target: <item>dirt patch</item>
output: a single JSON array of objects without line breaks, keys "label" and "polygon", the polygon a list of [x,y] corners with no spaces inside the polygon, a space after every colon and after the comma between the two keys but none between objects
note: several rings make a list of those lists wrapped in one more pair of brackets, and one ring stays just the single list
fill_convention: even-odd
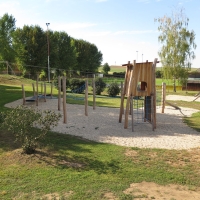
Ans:
[{"label": "dirt patch", "polygon": [[127,149],[125,153],[126,156],[129,157],[134,158],[138,156],[138,152],[135,150]]},{"label": "dirt patch", "polygon": [[0,163],[1,163],[6,166],[8,165],[12,165],[13,163],[22,165],[31,166],[55,166],[53,167],[58,166],[73,168],[78,169],[83,169],[86,165],[83,163],[76,162],[66,157],[63,157],[61,160],[60,157],[55,154],[52,153],[44,150],[38,150],[33,154],[28,155],[22,152],[22,149],[17,149],[15,150],[6,152],[5,154],[0,157]]},{"label": "dirt patch", "polygon": [[145,157],[146,158],[145,163],[147,165],[154,163],[156,163],[156,161],[162,161],[171,166],[175,168],[180,168],[184,167],[188,165],[193,166],[199,166],[200,162],[200,148],[196,148],[187,150],[177,150],[165,151],[161,153],[158,153],[152,150],[147,151],[143,150],[133,150],[129,148],[130,149],[126,149],[125,153],[124,153],[127,158],[133,160],[135,164],[136,163],[139,163],[141,159],[141,157]]},{"label": "dirt patch", "polygon": [[129,186],[131,187],[127,189],[123,192],[132,196],[133,196],[134,200],[150,200],[154,199],[163,200],[196,200],[200,199],[200,188],[194,188],[190,189],[184,186],[174,185],[171,184],[171,185],[164,186],[160,185],[150,182],[144,182],[140,183],[134,183]]},{"label": "dirt patch", "polygon": [[104,198],[110,200],[118,200],[118,198],[116,198],[112,192],[109,192],[104,194]]},{"label": "dirt patch", "polygon": [[71,195],[73,194],[73,191],[68,191],[70,192],[65,193],[61,195],[60,195],[57,193],[53,193],[44,195],[42,198],[42,199],[49,200],[55,200],[66,199]]}]

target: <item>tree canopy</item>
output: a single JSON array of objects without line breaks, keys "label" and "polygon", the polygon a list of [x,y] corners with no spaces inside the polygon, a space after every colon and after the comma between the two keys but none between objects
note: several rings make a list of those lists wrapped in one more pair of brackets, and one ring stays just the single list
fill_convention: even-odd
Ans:
[{"label": "tree canopy", "polygon": [[76,48],[77,53],[78,53],[77,61],[76,70],[80,72],[80,73],[85,72],[96,72],[102,61],[102,54],[95,45],[83,40],[75,40],[74,38],[74,44]]},{"label": "tree canopy", "polygon": [[191,61],[195,58],[194,49],[196,49],[196,45],[194,41],[195,39],[195,34],[193,30],[191,31],[188,30],[188,26],[189,20],[184,13],[182,8],[178,11],[173,11],[171,16],[165,16],[154,20],[159,23],[158,29],[160,33],[158,39],[162,46],[158,53],[160,57],[163,68],[163,74],[164,78],[170,78],[174,80],[174,90],[176,93],[176,87],[175,83],[177,78],[183,84],[187,79],[188,71],[191,67]]},{"label": "tree canopy", "polygon": [[17,55],[16,59],[17,59],[19,64],[21,65],[23,69],[28,71],[33,75],[38,72],[40,72],[43,70],[38,66],[45,66],[46,49],[46,38],[43,30],[38,26],[32,26],[24,25],[22,29],[21,28],[17,28],[14,34],[13,40],[13,44],[15,51]]},{"label": "tree canopy", "polygon": [[102,69],[104,74],[108,74],[109,70],[110,72],[110,67],[108,63],[106,63],[104,64]]},{"label": "tree canopy", "polygon": [[42,73],[47,75],[48,63],[48,58],[47,60],[48,52],[48,40],[49,38],[50,53],[49,60],[51,72],[55,73],[57,75],[63,73],[79,73],[77,74],[92,72],[96,72],[101,64],[103,55],[98,49],[96,45],[89,42],[83,40],[70,37],[67,33],[63,31],[61,32],[49,30],[45,31],[38,25],[24,25],[23,28],[15,28],[15,18],[11,15],[6,14],[2,17],[0,17],[0,59],[4,61],[12,62],[17,64],[18,68],[24,72],[29,72],[33,76],[37,73]]},{"label": "tree canopy", "polygon": [[0,18],[0,58],[5,61],[12,62],[14,61],[15,57],[15,53],[12,46],[12,35],[15,30],[15,22],[16,22],[15,18],[11,15],[9,16],[7,13],[3,15],[4,16]]}]

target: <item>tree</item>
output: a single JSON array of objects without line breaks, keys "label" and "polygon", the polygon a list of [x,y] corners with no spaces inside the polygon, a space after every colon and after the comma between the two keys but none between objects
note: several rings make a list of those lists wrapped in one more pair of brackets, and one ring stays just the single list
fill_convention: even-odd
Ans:
[{"label": "tree", "polygon": [[106,63],[104,64],[102,69],[104,74],[108,74],[108,73],[110,70],[110,65],[109,67],[108,63]]},{"label": "tree", "polygon": [[188,76],[188,71],[191,67],[191,60],[195,58],[194,49],[196,49],[196,45],[194,41],[195,39],[195,34],[193,30],[191,31],[188,30],[188,24],[189,20],[184,13],[182,8],[179,12],[172,12],[171,17],[165,16],[154,20],[159,23],[158,30],[161,32],[158,38],[159,42],[163,44],[159,52],[158,53],[160,57],[163,68],[163,74],[164,78],[172,78],[174,82],[174,92],[176,92],[176,79],[183,83],[184,83]]},{"label": "tree", "polygon": [[42,67],[47,67],[47,40],[45,32],[43,31],[41,27],[37,26],[30,26],[24,25],[22,29],[21,28],[17,28],[14,34],[13,40],[13,44],[14,48],[17,53],[17,60],[19,65],[20,63],[23,67],[23,69],[28,71],[33,75],[42,71]]},{"label": "tree", "polygon": [[98,69],[102,61],[102,54],[95,45],[83,40],[78,40],[74,39],[74,45],[75,43],[76,50],[78,54],[77,60],[77,64],[75,69],[81,73],[90,72],[96,72]]},{"label": "tree", "polygon": [[12,62],[14,62],[15,58],[15,51],[13,50],[12,41],[12,35],[15,30],[15,22],[16,22],[15,18],[11,15],[9,16],[7,13],[3,15],[4,16],[0,18],[0,58],[5,61]]},{"label": "tree", "polygon": [[[74,42],[68,34],[64,32],[58,32],[56,31],[50,35],[50,48],[51,50],[50,55],[51,67],[58,69],[60,69],[67,70],[65,71],[73,70],[77,63],[77,54]],[[57,70],[56,69],[57,75],[61,75],[61,71]],[[55,58],[53,59],[51,61],[51,58]]]}]

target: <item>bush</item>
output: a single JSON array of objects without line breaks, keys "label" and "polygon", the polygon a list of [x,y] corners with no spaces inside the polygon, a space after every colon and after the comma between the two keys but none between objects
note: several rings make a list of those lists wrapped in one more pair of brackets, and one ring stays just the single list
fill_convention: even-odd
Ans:
[{"label": "bush", "polygon": [[[49,130],[53,127],[57,126],[58,122],[58,121],[61,116],[60,114],[54,114],[56,113],[49,110],[48,110],[41,112],[25,106],[20,106],[8,111],[5,116],[6,116],[3,123],[2,122],[2,127],[6,128],[13,133],[17,141],[21,143],[23,151],[27,154],[31,154],[35,152],[35,150],[39,143],[42,138],[43,140],[45,136]],[[38,129],[34,128],[37,127]]]},{"label": "bush", "polygon": [[108,87],[108,88],[107,92],[109,96],[113,97],[117,96],[120,92],[120,89],[117,83],[111,83]]},{"label": "bush", "polygon": [[0,112],[0,127],[1,125],[4,121],[5,116],[6,116],[4,112]]},{"label": "bush", "polygon": [[74,79],[71,79],[69,84],[70,86],[69,87],[72,91],[74,93],[83,93],[83,92],[85,89],[85,81],[80,79],[72,78]]},{"label": "bush", "polygon": [[162,78],[163,76],[163,72],[160,70],[156,70],[156,78]]},{"label": "bush", "polygon": [[121,78],[125,78],[125,72],[113,72],[113,77]]},{"label": "bush", "polygon": [[104,82],[102,78],[97,78],[95,81],[95,93],[98,95],[102,94],[100,93],[103,92],[106,87],[106,83]]},{"label": "bush", "polygon": [[[55,77],[54,82],[55,87],[58,89],[58,77]],[[66,90],[70,87],[70,83],[68,78],[66,78]],[[63,82],[61,77],[61,91],[63,91],[63,89],[62,82]]]}]

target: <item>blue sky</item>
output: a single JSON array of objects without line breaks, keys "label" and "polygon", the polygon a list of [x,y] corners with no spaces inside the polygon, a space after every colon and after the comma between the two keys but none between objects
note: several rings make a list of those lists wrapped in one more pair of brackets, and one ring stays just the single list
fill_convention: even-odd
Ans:
[{"label": "blue sky", "polygon": [[161,46],[158,42],[158,38],[159,32],[157,31],[158,23],[154,23],[154,19],[166,15],[170,16],[173,9],[175,8],[182,7],[185,9],[185,13],[190,20],[189,23],[189,30],[194,30],[196,37],[195,41],[197,45],[197,49],[195,50],[196,58],[193,62],[193,67],[200,68],[200,28],[198,20],[200,19],[200,0],[0,0],[0,16],[6,13],[13,15],[17,21],[16,24],[17,27],[23,27],[23,25],[38,25],[45,30],[47,29],[46,22],[50,23],[49,28],[54,31],[65,31],[72,37],[85,40],[95,44],[103,54],[103,65],[106,61],[111,65],[115,64],[120,65],[136,59],[139,62],[148,60],[151,61],[158,57],[158,52]]}]

